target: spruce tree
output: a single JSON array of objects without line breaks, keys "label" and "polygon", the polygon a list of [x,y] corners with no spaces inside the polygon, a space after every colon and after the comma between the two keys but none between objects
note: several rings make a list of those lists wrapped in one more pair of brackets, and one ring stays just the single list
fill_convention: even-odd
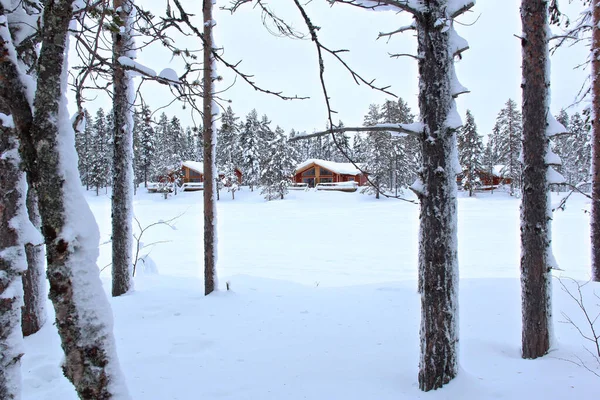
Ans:
[{"label": "spruce tree", "polygon": [[99,195],[99,190],[107,186],[110,172],[110,158],[111,153],[110,148],[110,132],[107,119],[103,109],[99,108],[96,114],[91,132],[91,151],[89,155],[89,159],[90,165],[88,171],[88,181],[90,186],[96,188],[96,194]]},{"label": "spruce tree", "polygon": [[248,115],[241,134],[240,137],[240,144],[242,155],[242,164],[245,183],[249,186],[252,191],[259,184],[261,169],[261,159],[260,155],[261,147],[261,141],[259,135],[261,129],[256,110],[252,110]]},{"label": "spruce tree", "polygon": [[494,129],[494,143],[495,147],[494,151],[498,154],[498,162],[503,165],[502,171],[503,177],[510,178],[510,194],[515,195],[517,190],[521,188],[521,166],[520,157],[522,149],[521,136],[522,138],[522,116],[516,103],[511,99],[509,99],[502,110],[499,112]]},{"label": "spruce tree", "polygon": [[274,133],[275,137],[268,145],[267,149],[270,156],[261,173],[261,179],[260,181],[262,188],[261,194],[264,194],[266,200],[272,200],[278,198],[282,199],[287,194],[291,176],[292,176],[298,160],[293,159],[292,149],[289,145],[282,129],[278,126]]},{"label": "spruce tree", "polygon": [[216,160],[218,169],[224,167],[227,163],[232,162],[238,169],[241,165],[240,131],[240,126],[238,122],[239,118],[235,116],[234,112],[230,106],[228,106],[221,116],[221,126],[218,132],[218,139],[216,151]]},{"label": "spruce tree", "polygon": [[470,110],[466,111],[466,121],[462,128],[457,132],[457,142],[459,161],[461,165],[463,174],[462,185],[464,189],[469,191],[469,196],[473,195],[473,189],[481,185],[479,177],[479,171],[483,168],[482,161],[483,146],[481,136],[478,135],[474,118]]},{"label": "spruce tree", "polygon": [[[387,132],[378,132],[374,131],[368,133],[366,140],[366,158],[365,162],[366,166],[366,170],[369,175],[369,179],[373,182],[374,187],[368,187],[364,190],[368,192],[374,192],[377,199],[380,197],[380,192],[388,188],[390,183],[391,159],[392,150],[391,135]],[[370,104],[368,113],[364,118],[364,126],[372,126],[377,124],[381,121],[382,117],[379,106],[375,104]]]}]

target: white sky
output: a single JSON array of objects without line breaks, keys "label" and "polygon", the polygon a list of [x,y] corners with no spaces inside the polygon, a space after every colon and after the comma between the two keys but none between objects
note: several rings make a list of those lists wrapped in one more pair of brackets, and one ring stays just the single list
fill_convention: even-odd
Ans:
[{"label": "white sky", "polygon": [[[256,83],[271,90],[280,90],[289,95],[310,96],[309,100],[283,101],[272,96],[256,92],[241,80],[223,96],[232,100],[231,106],[238,116],[244,118],[253,107],[261,114],[267,114],[274,123],[285,129],[311,132],[326,126],[326,111],[318,77],[318,66],[315,46],[308,40],[294,40],[272,36],[262,25],[260,12],[246,5],[233,16],[226,11],[215,10],[217,24],[215,36],[218,45],[224,47],[226,59],[231,62],[243,61],[240,66],[241,71],[254,75]],[[520,34],[519,0],[479,0],[472,12],[462,17],[459,21],[473,26],[456,26],[458,33],[469,41],[470,48],[456,66],[458,78],[472,92],[459,97],[458,105],[462,116],[467,108],[472,110],[481,135],[485,135],[491,131],[497,114],[509,97],[520,103],[521,53],[520,40],[514,36]],[[314,24],[320,27],[319,35],[322,43],[332,49],[349,49],[343,58],[358,72],[368,79],[376,78],[379,85],[391,85],[390,90],[408,102],[414,113],[418,114],[417,102],[418,82],[416,61],[408,58],[390,59],[388,53],[415,53],[416,41],[412,32],[394,36],[389,42],[375,39],[380,31],[392,31],[412,21],[407,13],[373,12],[339,4],[330,8],[324,0],[314,0],[306,7]],[[382,104],[389,97],[362,86],[357,86],[349,75],[333,58],[326,56],[325,73],[333,107],[346,125],[361,125],[370,103]],[[586,59],[588,49],[581,47],[561,49],[552,57],[552,112],[556,114],[562,108],[572,104],[587,73],[572,68]],[[304,25],[291,0],[274,0],[269,3],[276,12],[304,31]],[[169,63],[170,55],[158,52],[148,51],[139,55],[139,61],[159,71],[166,66],[181,70],[175,62]],[[145,100],[155,107],[165,104],[168,94],[156,84],[149,84],[144,91]],[[189,112],[173,105],[166,112],[171,115],[178,115],[185,125],[190,124]],[[201,2],[188,0],[189,9],[201,16]],[[233,75],[222,67],[219,72],[224,76],[223,85],[230,85]],[[90,109],[110,106],[104,100],[97,100],[94,104],[88,105]],[[577,14],[579,5],[563,5],[569,12]],[[163,0],[150,0],[164,10]],[[217,6],[227,5],[229,0],[217,0]],[[199,47],[193,41],[187,45]]]}]

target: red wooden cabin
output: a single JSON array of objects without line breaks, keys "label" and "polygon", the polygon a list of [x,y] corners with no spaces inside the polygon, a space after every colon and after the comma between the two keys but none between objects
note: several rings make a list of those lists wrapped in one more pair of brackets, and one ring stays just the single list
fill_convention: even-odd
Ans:
[{"label": "red wooden cabin", "polygon": [[[182,183],[204,183],[203,162],[191,161],[184,161],[182,164]],[[242,173],[240,169],[236,167],[235,174],[239,185],[242,181]],[[225,178],[223,173],[218,173],[219,178],[221,179]]]},{"label": "red wooden cabin", "polygon": [[306,183],[310,188],[320,183],[356,182],[361,186],[366,184],[367,180],[365,175],[351,163],[340,163],[317,159],[310,159],[297,166],[293,178],[293,183]]}]

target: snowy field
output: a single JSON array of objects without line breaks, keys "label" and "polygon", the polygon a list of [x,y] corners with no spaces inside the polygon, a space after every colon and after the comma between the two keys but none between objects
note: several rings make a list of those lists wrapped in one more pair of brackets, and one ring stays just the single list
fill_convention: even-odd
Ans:
[{"label": "snowy field", "polygon": [[[502,193],[459,198],[460,328],[460,376],[441,390],[424,394],[417,387],[420,303],[416,289],[418,205],[391,199],[378,200],[358,193],[292,192],[286,200],[267,202],[244,187],[233,202],[226,192],[218,203],[218,265],[220,292],[203,297],[202,266],[202,192],[182,193],[165,201],[160,194],[137,193],[134,212],[143,226],[180,215],[173,229],[160,224],[144,234],[143,242],[168,241],[154,246],[150,254],[158,271],[138,271],[135,293],[111,300],[120,359],[133,400],[206,399],[257,400],[292,400],[513,399],[598,399],[600,378],[573,363],[580,358],[593,368],[599,368],[583,346],[587,344],[574,327],[564,322],[563,311],[585,329],[578,307],[561,289],[558,279],[554,280],[555,345],[549,356],[533,361],[520,359],[519,201]],[[48,323],[40,333],[26,339],[26,353],[23,358],[24,399],[72,400],[77,396],[59,368],[62,355],[55,327]],[[589,202],[582,196],[573,196],[564,212],[555,213],[553,251],[562,270],[554,275],[589,280]],[[89,192],[88,200],[100,226],[103,242],[110,239],[110,197]],[[590,311],[600,311],[592,291],[600,292],[599,284],[588,284],[584,291]],[[101,245],[100,268],[110,263],[110,244]],[[101,273],[108,295],[110,291],[110,266]]]}]

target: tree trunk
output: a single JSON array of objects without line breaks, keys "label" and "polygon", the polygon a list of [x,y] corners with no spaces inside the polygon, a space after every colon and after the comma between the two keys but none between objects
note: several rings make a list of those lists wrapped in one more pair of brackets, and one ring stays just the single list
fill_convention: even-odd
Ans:
[{"label": "tree trunk", "polygon": [[217,173],[216,175],[215,160],[216,136],[214,130],[213,114],[216,110],[217,105],[213,100],[214,87],[213,78],[215,66],[212,54],[213,42],[212,31],[213,27],[212,12],[212,0],[203,0],[204,40],[203,58],[204,56],[203,87],[203,126],[204,158],[203,162],[205,183],[203,192],[204,208],[204,263],[205,295],[212,293],[216,288],[216,209],[215,194]]},{"label": "tree trunk", "polygon": [[523,30],[522,48],[523,62],[522,68],[523,80],[523,159],[524,163],[521,211],[521,249],[522,325],[522,358],[535,358],[545,355],[548,351],[550,344],[551,305],[550,301],[551,289],[551,268],[548,257],[550,253],[550,209],[547,176],[548,167],[545,163],[545,157],[549,144],[549,140],[546,134],[547,120],[549,112],[549,83],[547,35],[547,0],[521,0],[521,15]]},{"label": "tree trunk", "polygon": [[[592,280],[600,282],[600,57],[600,29],[592,29],[592,55],[591,59],[592,69],[592,119],[592,189],[591,226]],[[600,23],[600,7],[593,7],[593,26],[598,27]]]},{"label": "tree trunk", "polygon": [[456,225],[457,217],[457,197],[456,174],[457,155],[455,129],[448,124],[448,117],[452,111],[456,112],[450,85],[454,73],[453,56],[450,49],[449,32],[436,25],[441,20],[445,20],[446,0],[431,0],[428,12],[415,16],[418,34],[418,45],[420,81],[419,104],[422,122],[427,126],[421,139],[423,166],[419,175],[424,185],[424,191],[420,193],[419,276],[421,299],[421,326],[420,330],[421,350],[418,379],[420,390],[427,391],[439,388],[453,379],[458,371],[458,271]]},{"label": "tree trunk", "polygon": [[132,245],[133,235],[132,231],[133,195],[132,191],[133,179],[133,109],[134,93],[133,82],[119,62],[119,57],[129,57],[132,49],[133,39],[131,34],[130,17],[132,7],[131,0],[113,0],[113,6],[115,10],[119,10],[119,19],[122,25],[118,32],[113,33],[113,116],[114,120],[113,129],[113,181],[112,204],[112,296],[119,296],[131,290],[133,286],[132,273]]},{"label": "tree trunk", "polygon": [[[22,311],[22,330],[23,336],[28,336],[39,331],[46,321],[46,311],[45,306],[47,295],[47,288],[45,276],[45,269],[44,248],[43,243],[26,243],[25,248],[28,268],[23,276],[24,304]],[[41,226],[41,219],[39,213],[37,196],[31,185],[28,190],[26,203],[30,221],[35,228],[39,230]]]},{"label": "tree trunk", "polygon": [[19,399],[21,391],[20,359],[22,355],[22,339],[20,326],[22,299],[22,275],[26,267],[26,259],[23,240],[15,226],[22,223],[26,217],[25,198],[25,180],[24,175],[19,169],[19,161],[17,153],[18,143],[14,130],[7,127],[0,127],[0,134],[0,195],[0,368],[0,399]]},{"label": "tree trunk", "polygon": [[[115,354],[110,307],[103,291],[96,262],[99,243],[99,231],[79,186],[77,167],[73,162],[76,158],[74,146],[74,137],[64,97],[67,91],[65,53],[68,48],[67,39],[68,27],[72,17],[74,0],[56,0],[47,4],[43,18],[43,34],[39,63],[40,67],[34,103],[35,115],[30,130],[20,128],[22,154],[38,195],[43,234],[46,242],[47,262],[47,274],[50,284],[50,297],[55,309],[57,328],[65,355],[63,370],[66,376],[73,384],[81,399],[129,398]],[[18,128],[26,127],[26,122],[15,122]],[[15,93],[26,99],[22,89]]]}]

